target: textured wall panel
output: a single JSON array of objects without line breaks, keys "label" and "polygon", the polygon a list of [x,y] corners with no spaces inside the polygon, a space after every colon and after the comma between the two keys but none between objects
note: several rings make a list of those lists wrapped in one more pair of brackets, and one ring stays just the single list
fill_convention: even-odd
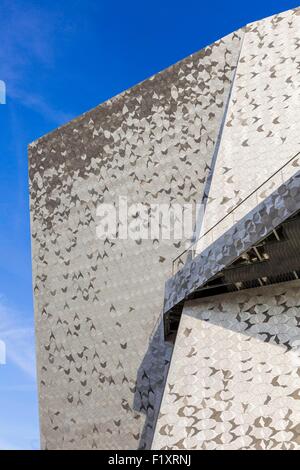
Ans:
[{"label": "textured wall panel", "polygon": [[[203,226],[203,234],[280,168],[300,150],[300,121],[295,117],[300,115],[300,71],[299,67],[300,57],[300,9],[298,8],[265,19],[246,26],[239,60],[213,175]],[[300,159],[295,159],[282,173],[273,178],[258,191],[257,195],[250,198],[235,211],[235,223],[300,168]],[[215,230],[214,239],[226,231],[234,223],[231,215]],[[199,253],[211,242],[207,236],[198,246]]]},{"label": "textured wall panel", "polygon": [[300,170],[296,174],[283,184],[262,202],[251,211],[216,240],[200,254],[190,261],[185,264],[176,274],[167,280],[165,287],[165,293],[164,312],[167,312],[204,284],[216,274],[221,271],[252,246],[267,236],[276,227],[300,210]]},{"label": "textured wall panel", "polygon": [[273,286],[191,301],[185,304],[177,336],[153,443],[153,449],[300,449],[300,281]]},{"label": "textured wall panel", "polygon": [[240,48],[240,32],[232,34],[82,116],[30,145],[29,157],[31,205],[32,249],[42,446],[49,449],[86,448],[124,448],[149,447],[163,387],[165,370],[168,364],[168,351],[163,342],[160,320],[165,279],[170,275],[171,261],[184,247],[184,241],[132,240],[100,240],[96,238],[97,206],[101,203],[117,203],[118,196],[127,196],[129,203],[196,203],[201,197]]}]

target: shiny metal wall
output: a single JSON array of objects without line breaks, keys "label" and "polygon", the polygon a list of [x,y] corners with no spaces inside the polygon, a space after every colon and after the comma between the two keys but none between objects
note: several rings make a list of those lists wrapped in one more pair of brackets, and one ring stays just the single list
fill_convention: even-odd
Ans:
[{"label": "shiny metal wall", "polygon": [[126,196],[129,203],[196,203],[201,197],[239,52],[241,32],[230,35],[137,86],[125,92],[30,145],[29,152],[33,277],[35,308],[42,447],[51,449],[88,448],[128,449],[150,446],[163,388],[169,353],[162,337],[161,317],[165,279],[170,275],[172,259],[184,248],[184,240],[99,240],[96,236],[97,208],[100,203],[117,204],[118,196]]},{"label": "shiny metal wall", "polygon": [[[119,449],[150,448],[170,360],[171,346],[164,343],[161,318],[165,281],[170,277],[172,260],[185,249],[185,240],[136,239],[138,240],[97,239],[97,207],[102,203],[117,204],[118,196],[126,196],[129,203],[193,204],[201,202],[213,155],[217,155],[203,225],[203,230],[226,213],[250,191],[299,150],[299,133],[295,117],[299,110],[299,8],[250,25],[222,39],[29,145],[33,279],[34,290],[42,446],[49,449],[94,448]],[[229,430],[224,438],[206,437],[196,442],[202,415],[196,416],[195,435],[181,434],[189,419],[184,415],[174,433],[183,444],[175,443],[168,428],[177,416],[177,406],[170,398],[165,421],[162,413],[157,424],[154,446],[199,446],[205,441],[209,446],[230,444]],[[240,214],[240,219],[280,185],[275,182]],[[187,284],[175,282],[173,292],[168,292],[169,300],[180,296]],[[233,446],[256,446],[248,438],[242,442],[238,436]],[[254,219],[263,233],[266,224],[265,216]],[[294,188],[295,180],[283,202],[295,199]],[[300,169],[296,162],[286,175],[286,180]],[[215,383],[221,407],[227,401]],[[248,243],[247,225],[242,231],[245,235],[239,246]],[[279,204],[274,213],[281,214],[289,209]],[[285,438],[276,436],[274,447],[282,445]],[[169,377],[179,374],[172,361]],[[272,210],[267,204],[268,224],[272,224]],[[198,400],[199,390],[196,386],[194,395],[187,399]],[[188,282],[198,283],[193,270]],[[161,412],[169,398],[167,387]],[[204,323],[198,318],[195,332]],[[288,436],[289,442],[296,446],[297,440]],[[223,227],[219,235],[230,229],[231,225]],[[277,422],[270,425],[280,433]],[[209,259],[220,262],[218,254]],[[252,413],[253,422],[260,417]],[[259,366],[254,357],[254,368]]]},{"label": "shiny metal wall", "polygon": [[[270,177],[295,155],[300,151],[300,121],[295,117],[300,115],[300,71],[299,67],[300,53],[300,9],[298,8],[247,25],[243,38],[240,55],[217,156],[202,229],[203,234],[262,184],[262,187],[235,210],[233,216],[225,219],[214,231],[215,240],[300,169],[300,159],[295,159],[267,182]],[[197,249],[200,253],[210,241],[209,236],[199,242]]]},{"label": "shiny metal wall", "polygon": [[287,283],[253,289],[191,301],[185,304],[178,332],[153,443],[153,449],[200,449],[204,450],[255,449],[300,449],[300,280]]}]

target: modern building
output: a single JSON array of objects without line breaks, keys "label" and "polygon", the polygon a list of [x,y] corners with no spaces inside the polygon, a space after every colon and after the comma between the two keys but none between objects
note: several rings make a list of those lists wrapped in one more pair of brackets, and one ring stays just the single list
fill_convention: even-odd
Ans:
[{"label": "modern building", "polygon": [[[248,25],[183,60],[32,143],[29,147],[33,276],[42,448],[52,449],[300,449],[300,141],[300,9],[294,9]],[[169,234],[162,236],[167,224],[159,210],[175,206],[191,210],[194,231],[177,236],[174,212]]]}]

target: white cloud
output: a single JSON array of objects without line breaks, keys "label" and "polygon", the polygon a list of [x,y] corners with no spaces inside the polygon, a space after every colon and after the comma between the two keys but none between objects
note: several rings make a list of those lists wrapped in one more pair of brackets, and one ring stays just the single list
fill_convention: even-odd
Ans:
[{"label": "white cloud", "polygon": [[1,74],[0,78],[6,82],[6,90],[7,96],[16,99],[23,105],[42,115],[57,125],[70,120],[73,116],[53,107],[51,103],[47,103],[37,88],[32,89],[33,84],[39,82],[30,78],[53,68],[55,63],[55,46],[56,28],[60,25],[61,19],[60,13],[53,10],[45,9],[37,5],[29,5],[21,0],[12,1],[4,0],[1,6],[0,52]]},{"label": "white cloud", "polygon": [[24,384],[8,385],[0,385],[0,393],[7,392],[27,392],[32,393],[30,392],[36,393],[37,387],[36,389],[36,384],[33,382],[29,384],[28,383]]},{"label": "white cloud", "polygon": [[4,75],[6,80],[22,83],[24,73],[33,62],[38,63],[42,66],[49,67],[53,63],[54,53],[54,49],[53,44],[54,40],[52,26],[55,22],[55,16],[49,11],[43,11],[40,7],[29,5],[24,6],[24,2],[20,1],[11,2],[6,0],[2,2],[1,13],[2,24],[0,33],[1,45],[0,55],[1,63],[1,70]]},{"label": "white cloud", "polygon": [[12,443],[8,442],[7,441],[0,438],[0,450],[18,450],[17,447],[15,447]]},{"label": "white cloud", "polygon": [[27,374],[27,376],[34,380],[36,376],[35,361],[34,333],[33,326],[29,322],[25,320],[23,315],[6,306],[4,300],[0,296],[0,339],[5,342],[6,348],[6,366],[0,366],[1,367],[6,367],[10,362]]},{"label": "white cloud", "polygon": [[40,96],[36,94],[29,94],[21,89],[16,87],[10,89],[8,95],[22,103],[22,105],[44,116],[49,120],[56,124],[62,124],[74,118],[72,114],[64,112],[60,110],[56,109],[50,105]]}]

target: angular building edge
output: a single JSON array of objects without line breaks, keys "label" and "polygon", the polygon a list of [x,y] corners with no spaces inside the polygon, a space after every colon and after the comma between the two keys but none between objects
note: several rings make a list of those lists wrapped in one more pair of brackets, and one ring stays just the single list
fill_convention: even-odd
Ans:
[{"label": "angular building edge", "polygon": [[[280,34],[284,41],[292,41],[285,29],[285,24],[292,24],[300,9],[296,9],[259,21],[259,28],[252,23],[144,81],[32,143],[29,147],[33,276],[34,284],[42,446],[49,449],[102,448],[113,449],[150,448],[155,428],[154,448],[208,448],[216,446],[256,446],[253,435],[231,440],[226,434],[216,440],[208,434],[195,441],[180,424],[175,441],[163,437],[178,415],[177,409],[168,396],[170,384],[165,387],[172,345],[165,343],[161,313],[163,309],[164,283],[170,277],[172,260],[183,251],[185,241],[130,240],[126,242],[96,239],[96,211],[99,203],[116,204],[115,195],[123,193],[132,203],[156,203],[189,202],[194,206],[202,199],[224,114],[227,113],[217,153],[203,226],[205,231],[207,220],[217,212],[213,202],[219,198],[217,190],[221,183],[227,200],[223,208],[237,204],[231,187],[222,175],[222,165],[228,165],[229,144],[243,154],[245,143],[255,146],[255,131],[237,106],[242,88],[246,89],[244,108],[256,106],[270,108],[260,91],[255,92],[245,77],[259,75],[259,58],[254,69],[251,47],[259,55],[264,47],[256,43],[274,35],[275,60]],[[291,143],[298,130],[284,124],[275,132],[284,139],[280,150],[275,136],[269,135],[268,151],[278,155],[279,162],[285,162],[298,141]],[[241,169],[234,153],[229,177],[240,190]],[[271,92],[281,97],[281,71],[270,84]],[[274,112],[295,114],[299,104],[293,97],[291,111],[278,104]],[[260,209],[254,203],[246,206],[238,221]],[[237,117],[236,130],[249,139],[241,139],[230,133],[230,122]],[[271,158],[270,165],[264,162],[262,181],[271,173],[274,162]],[[168,380],[175,376],[181,381],[174,364],[176,354],[172,359]],[[256,151],[257,169],[266,159],[266,153]],[[248,191],[257,183],[249,170]],[[182,288],[181,281],[170,294],[175,297]],[[223,240],[229,241],[226,230],[236,230],[229,227],[223,227]],[[245,50],[240,38],[245,32],[248,42]],[[268,191],[274,192],[281,185],[276,181]],[[240,411],[235,400],[232,406],[236,417]],[[197,387],[194,401],[200,399],[202,390]],[[232,93],[227,112],[226,101],[232,87]],[[279,436],[274,446],[281,446],[283,438]],[[201,314],[199,320],[212,321]],[[290,441],[292,448],[298,445],[296,440]],[[199,375],[207,369],[202,363]],[[253,363],[257,368],[256,356],[253,352]],[[297,167],[284,178],[292,177]],[[190,432],[199,435],[197,427]],[[198,423],[205,422],[206,417],[200,418]],[[182,323],[187,318],[184,309]],[[176,341],[182,342],[181,332]]]}]

